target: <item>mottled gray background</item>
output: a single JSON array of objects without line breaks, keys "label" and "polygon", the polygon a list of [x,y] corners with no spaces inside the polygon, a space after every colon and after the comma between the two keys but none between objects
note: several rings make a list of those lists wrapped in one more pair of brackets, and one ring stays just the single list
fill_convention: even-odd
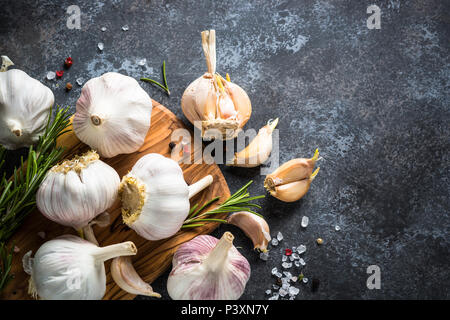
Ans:
[{"label": "mottled gray background", "polygon": [[[327,0],[279,1],[88,1],[1,1],[0,22],[0,53],[8,55],[18,67],[52,88],[58,104],[74,108],[81,89],[76,84],[69,94],[64,91],[65,82],[81,77],[87,80],[108,71],[116,71],[138,78],[143,75],[159,79],[161,62],[166,59],[168,81],[172,93],[170,97],[153,85],[142,83],[146,91],[187,123],[180,109],[180,98],[186,86],[206,70],[199,33],[208,28],[216,28],[218,72],[229,72],[233,80],[247,90],[253,104],[253,116],[246,127],[259,129],[269,118],[280,117],[280,161],[309,156],[318,147],[322,155],[321,170],[308,194],[300,201],[288,205],[268,196],[260,203],[273,235],[281,230],[286,240],[270,251],[270,261],[263,262],[251,248],[251,243],[239,229],[222,225],[213,235],[220,236],[226,229],[236,234],[236,244],[251,263],[252,274],[242,299],[266,299],[264,291],[274,283],[270,270],[281,265],[282,249],[304,243],[307,247],[305,277],[321,279],[319,291],[312,294],[309,284],[303,285],[297,299],[359,299],[450,298],[449,245],[449,151],[450,147],[449,76],[450,2],[436,0],[392,1],[337,1]],[[264,194],[263,179],[258,169],[246,170],[221,167],[232,192],[250,179],[255,181],[250,190],[252,194]],[[66,26],[66,7],[78,4],[82,11],[81,30],[69,30]],[[381,9],[381,30],[368,30],[366,7],[376,3]],[[366,268],[373,264],[381,266],[381,290],[368,290]],[[59,70],[66,56],[74,57],[74,66],[58,81],[45,81],[46,71]],[[154,288],[167,299],[166,274],[154,282]],[[306,230],[299,228],[302,215],[310,216],[310,223]],[[104,53],[97,50],[97,42],[105,42]],[[320,247],[314,244],[318,236],[326,242]],[[142,68],[136,62],[144,57],[148,63]],[[333,230],[336,223],[342,228],[339,232]],[[120,30],[127,23],[129,31]],[[10,168],[15,163],[11,156]]]}]

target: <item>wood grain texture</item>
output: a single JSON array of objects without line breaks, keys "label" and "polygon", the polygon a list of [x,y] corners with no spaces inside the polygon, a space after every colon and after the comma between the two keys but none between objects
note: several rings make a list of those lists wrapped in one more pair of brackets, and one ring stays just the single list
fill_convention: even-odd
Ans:
[{"label": "wood grain texture", "polygon": [[[95,226],[94,230],[100,246],[104,246],[125,241],[133,241],[138,249],[138,253],[132,259],[137,272],[146,281],[151,283],[171,265],[172,257],[178,246],[200,234],[206,234],[211,232],[217,227],[218,223],[210,223],[194,229],[182,230],[170,238],[157,241],[149,241],[139,236],[132,230],[122,223],[119,200],[108,211],[112,217],[110,227],[102,228]],[[14,278],[5,289],[1,297],[3,299],[31,299],[27,293],[29,276],[22,270],[22,256],[31,249],[34,254],[44,242],[64,234],[76,234],[74,229],[61,226],[47,219],[37,210],[37,209],[28,216],[23,224],[14,235],[8,244],[14,244],[20,249],[19,253],[14,254],[12,271]],[[121,155],[108,159],[102,159],[116,170],[121,178],[129,171],[139,158],[148,153],[158,153],[169,157],[171,152],[169,146],[172,132],[176,129],[186,129],[183,123],[168,109],[153,100],[153,107],[150,130],[141,149],[133,154]],[[189,185],[209,174],[213,176],[213,184],[190,200],[191,205],[198,202],[202,204],[216,196],[221,196],[219,203],[229,197],[230,193],[226,181],[217,165],[197,164],[187,164],[179,161],[186,181]],[[79,141],[72,131],[60,137],[57,143],[66,147],[65,159],[86,151],[88,147]],[[135,297],[120,289],[114,282],[110,274],[110,260],[105,265],[107,276],[107,287],[104,299],[131,299]],[[193,163],[194,155],[192,146],[190,156]],[[38,233],[45,232],[45,239],[41,238]],[[193,133],[191,143],[193,147]],[[214,208],[217,204],[210,206]]]}]

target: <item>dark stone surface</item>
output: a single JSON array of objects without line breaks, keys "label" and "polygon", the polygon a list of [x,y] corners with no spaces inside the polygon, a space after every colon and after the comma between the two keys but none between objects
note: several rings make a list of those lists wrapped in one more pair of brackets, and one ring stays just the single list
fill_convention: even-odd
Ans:
[{"label": "dark stone surface", "polygon": [[[80,76],[87,80],[108,71],[116,71],[138,78],[143,75],[159,79],[161,62],[166,59],[168,81],[172,93],[170,97],[150,84],[141,83],[149,94],[187,122],[181,111],[180,98],[186,86],[206,70],[200,42],[200,30],[216,28],[218,72],[229,72],[233,80],[247,90],[253,104],[253,115],[246,128],[260,128],[269,118],[280,117],[280,162],[311,155],[317,146],[322,154],[321,170],[310,191],[301,201],[288,204],[269,197],[260,202],[273,236],[280,230],[286,239],[270,251],[270,261],[261,261],[241,231],[229,226],[221,226],[213,235],[220,236],[226,229],[236,234],[236,244],[251,263],[252,275],[242,299],[266,299],[265,291],[275,280],[269,275],[273,266],[281,267],[282,248],[302,244],[307,245],[305,276],[322,280],[318,292],[311,294],[310,283],[300,285],[301,291],[296,299],[450,298],[449,245],[449,185],[450,113],[449,76],[450,5],[448,1],[428,0],[402,1],[254,1],[250,3],[237,0],[225,1],[136,1],[4,1],[0,13],[0,52],[9,56],[17,66],[52,88],[58,104],[74,107],[81,90],[74,80]],[[223,171],[232,192],[252,178],[251,194],[264,194],[260,169],[246,170],[222,167]],[[82,11],[81,30],[69,30],[66,26],[66,7],[77,3]],[[367,6],[374,3],[381,7],[381,31],[366,28]],[[368,290],[366,268],[373,263],[381,267],[381,290]],[[61,80],[50,82],[45,79],[46,71],[60,69],[66,56],[74,57],[74,64]],[[167,300],[166,273],[152,285]],[[306,230],[299,228],[302,215],[309,215],[310,223]],[[63,89],[68,80],[75,85],[69,94]],[[105,42],[104,53],[97,50],[97,42]],[[318,236],[326,242],[320,248],[314,242]],[[146,67],[137,66],[137,60],[147,58]],[[120,29],[125,23],[131,28],[126,33]],[[333,229],[336,224],[342,229],[338,232]]]}]

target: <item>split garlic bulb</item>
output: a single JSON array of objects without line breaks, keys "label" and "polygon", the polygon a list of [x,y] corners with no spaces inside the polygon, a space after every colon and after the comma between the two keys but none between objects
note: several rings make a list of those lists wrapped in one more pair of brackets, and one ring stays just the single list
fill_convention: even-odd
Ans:
[{"label": "split garlic bulb", "polygon": [[38,250],[32,259],[30,250],[23,258],[23,265],[25,272],[31,275],[29,289],[29,293],[42,299],[47,300],[99,300],[104,296],[106,288],[106,278],[104,262],[115,257],[124,256],[135,255],[137,250],[133,242],[125,242],[104,247],[99,247],[87,241],[72,235],[66,235],[44,243]]},{"label": "split garlic bulb", "polygon": [[120,181],[120,177],[114,169],[99,159],[99,155],[94,151],[90,151],[80,156],[75,156],[72,160],[67,160],[49,170],[39,188],[36,197],[37,206],[41,213],[49,219],[63,225],[72,227],[79,230],[87,226],[89,222],[112,206],[114,202],[117,198]]},{"label": "split garlic bulb", "polygon": [[227,140],[236,137],[241,129],[250,118],[252,109],[250,100],[246,92],[239,86],[231,82],[228,76],[226,80],[216,73],[216,53],[215,30],[210,30],[201,32],[203,50],[205,55],[208,70],[204,75],[197,79],[188,86],[182,96],[181,105],[183,112],[189,121],[201,130],[203,139],[210,140],[217,138]]},{"label": "split garlic bulb", "polygon": [[233,245],[234,236],[229,232],[225,232],[220,240],[214,237],[207,235],[201,235],[181,245],[173,256],[173,267],[168,279],[167,288],[170,297],[175,300],[238,300],[243,293],[247,282],[250,276],[250,265],[244,256],[243,257]]},{"label": "split garlic bulb", "polygon": [[6,71],[7,67],[13,63],[6,56],[2,56],[3,64],[0,74],[0,144],[9,149],[13,150],[18,148],[31,146],[38,142],[40,136],[44,133],[47,122],[50,115],[50,110],[54,103],[54,95],[50,89],[37,80],[31,77],[23,71],[16,69]]},{"label": "split garlic bulb", "polygon": [[83,86],[81,95],[76,104],[76,111],[73,121],[74,132],[79,139],[95,150],[103,157],[109,158],[121,154],[128,154],[137,151],[143,144],[148,131],[150,127],[152,107],[152,102],[150,97],[141,87],[135,79],[115,72],[109,72],[99,77],[91,79]]},{"label": "split garlic bulb", "polygon": [[146,155],[139,159],[128,174],[123,177],[120,185],[119,194],[122,204],[122,216],[124,222],[141,236],[148,240],[160,240],[174,235],[181,227],[189,212],[190,206],[189,199],[212,183],[212,176],[209,175],[189,187],[185,182],[182,171],[177,162],[156,153]]}]

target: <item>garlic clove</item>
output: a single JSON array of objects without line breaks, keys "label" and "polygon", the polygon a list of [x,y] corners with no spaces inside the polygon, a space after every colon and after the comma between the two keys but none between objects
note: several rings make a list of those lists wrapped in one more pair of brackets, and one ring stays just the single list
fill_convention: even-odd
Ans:
[{"label": "garlic clove", "polygon": [[271,239],[269,226],[265,220],[261,217],[252,213],[244,211],[234,213],[227,218],[227,222],[240,228],[252,241],[255,249],[257,249],[263,252],[267,252],[267,245]]},{"label": "garlic clove", "polygon": [[141,87],[135,79],[115,72],[108,72],[99,77],[91,79],[84,84],[80,97],[77,102],[73,123],[74,132],[79,139],[94,149],[103,157],[109,158],[121,154],[127,154],[137,151],[143,144],[151,123],[152,102],[150,97]]},{"label": "garlic clove", "polygon": [[10,59],[8,56],[4,55],[1,56],[2,62],[2,66],[1,64],[0,72],[6,72],[10,66],[13,66],[14,64]]},{"label": "garlic clove", "polygon": [[234,158],[227,165],[242,167],[255,167],[260,165],[264,163],[269,157],[272,150],[272,134],[274,130],[278,123],[278,118],[272,121],[269,121],[267,125],[260,129],[256,137],[252,140],[248,146],[239,152],[235,153]]},{"label": "garlic clove", "polygon": [[154,292],[151,286],[147,283],[143,281],[134,268],[129,257],[122,256],[114,259],[111,264],[111,273],[112,277],[117,285],[124,290],[132,294],[149,296],[154,297],[160,298],[162,296],[158,293]]},{"label": "garlic clove", "polygon": [[302,198],[308,191],[310,187],[311,182],[312,182],[319,171],[320,167],[313,172],[309,178],[304,179],[280,185],[277,185],[273,187],[269,187],[269,191],[272,196],[282,201],[287,202],[293,202],[298,200]]},{"label": "garlic clove", "polygon": [[266,183],[268,187],[272,187],[292,182],[301,180],[310,177],[313,171],[316,162],[319,156],[319,152],[317,148],[314,155],[312,158],[308,159],[303,158],[293,159],[285,163],[278,168],[272,173],[266,176],[265,185]]},{"label": "garlic clove", "polygon": [[246,284],[250,276],[250,265],[245,257],[241,255],[233,245],[234,236],[229,232],[225,232],[220,240],[214,237],[207,235],[201,235],[181,245],[174,254],[173,261],[173,267],[167,282],[167,290],[171,298],[175,300],[237,300],[241,296],[245,289]]}]

